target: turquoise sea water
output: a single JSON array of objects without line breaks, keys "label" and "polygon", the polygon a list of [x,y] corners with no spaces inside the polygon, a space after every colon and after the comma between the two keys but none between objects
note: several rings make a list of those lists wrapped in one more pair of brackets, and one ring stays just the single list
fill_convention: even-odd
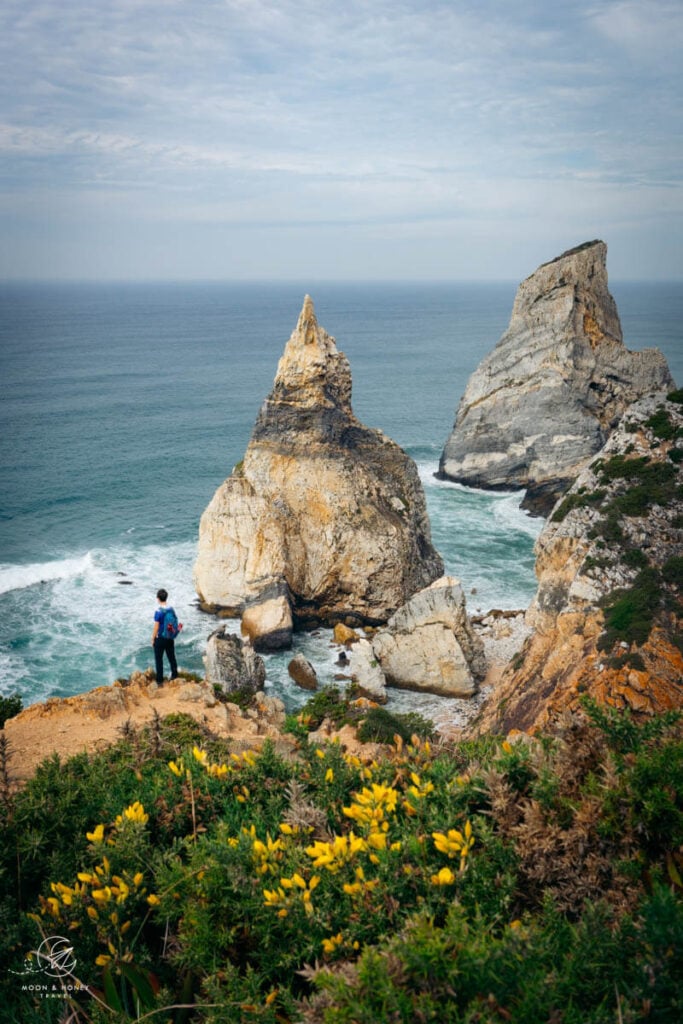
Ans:
[{"label": "turquoise sea water", "polygon": [[[260,404],[270,390],[280,354],[297,320],[305,291],[311,291],[319,320],[351,360],[355,412],[366,425],[379,427],[401,444],[417,462],[425,486],[435,542],[450,572],[462,578],[470,609],[525,607],[534,593],[533,543],[542,523],[521,513],[517,495],[491,495],[436,481],[433,475],[468,376],[507,326],[516,284],[408,285],[0,285],[0,693],[21,692],[25,703],[84,691],[151,664],[150,633],[156,588],[166,586],[186,628],[178,645],[180,666],[201,672],[204,641],[215,623],[196,609],[192,577],[199,517],[219,484],[242,457]],[[660,346],[678,382],[683,382],[683,290],[680,285],[612,284],[629,348]],[[268,658],[268,685],[292,706],[302,699],[287,680],[287,654]],[[295,640],[326,678],[333,672],[328,633]]]}]

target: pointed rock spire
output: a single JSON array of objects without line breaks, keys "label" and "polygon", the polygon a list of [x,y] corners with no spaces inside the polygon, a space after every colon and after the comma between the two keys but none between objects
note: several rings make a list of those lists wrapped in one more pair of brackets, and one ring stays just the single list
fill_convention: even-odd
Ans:
[{"label": "pointed rock spire", "polygon": [[298,321],[279,362],[273,389],[260,409],[243,462],[217,492],[201,519],[195,583],[204,607],[226,609],[244,616],[242,622],[258,650],[270,642],[284,646],[291,635],[291,613],[301,621],[382,623],[413,594],[441,576],[444,564],[432,545],[424,494],[415,463],[401,448],[380,432],[363,426],[351,409],[351,371],[347,358],[317,321],[311,297],[306,296]]},{"label": "pointed rock spire", "polygon": [[277,405],[284,407],[279,410],[289,416],[287,409],[293,405],[299,407],[327,409],[336,407],[352,416],[351,399],[352,383],[350,366],[345,355],[337,349],[335,340],[318,324],[312,299],[306,294],[296,327],[286,346],[277,368],[273,389],[265,404],[263,412],[270,418],[278,413]]}]

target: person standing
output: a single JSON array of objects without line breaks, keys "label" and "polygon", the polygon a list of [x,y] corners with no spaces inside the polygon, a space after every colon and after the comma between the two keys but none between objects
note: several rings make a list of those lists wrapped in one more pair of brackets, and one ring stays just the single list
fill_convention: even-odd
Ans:
[{"label": "person standing", "polygon": [[155,658],[156,680],[160,686],[163,682],[163,658],[166,653],[170,666],[171,678],[177,678],[178,670],[175,653],[174,642],[175,638],[182,627],[178,622],[174,609],[167,605],[168,593],[164,588],[158,590],[157,595],[158,607],[154,615],[154,624],[152,638],[152,642]]}]

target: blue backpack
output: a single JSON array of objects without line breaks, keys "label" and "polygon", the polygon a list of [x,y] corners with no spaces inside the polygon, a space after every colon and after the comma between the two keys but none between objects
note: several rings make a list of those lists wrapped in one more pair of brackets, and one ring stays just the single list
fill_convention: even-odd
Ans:
[{"label": "blue backpack", "polygon": [[165,639],[175,639],[178,635],[182,627],[173,608],[170,607],[164,610],[164,616],[160,624],[159,635]]}]

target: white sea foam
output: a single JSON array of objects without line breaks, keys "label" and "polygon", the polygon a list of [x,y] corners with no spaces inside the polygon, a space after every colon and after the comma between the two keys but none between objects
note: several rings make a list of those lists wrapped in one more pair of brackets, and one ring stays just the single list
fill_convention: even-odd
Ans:
[{"label": "white sea foam", "polygon": [[92,566],[92,555],[89,551],[86,555],[41,563],[6,565],[0,567],[0,594],[32,587],[38,584],[82,575]]},{"label": "white sea foam", "polygon": [[494,503],[493,514],[495,520],[503,530],[514,530],[525,534],[536,539],[540,533],[545,523],[544,519],[540,517],[534,517],[520,507],[522,492],[517,492],[498,500]]},{"label": "white sea foam", "polygon": [[[177,643],[179,667],[201,672],[207,636],[219,623],[198,610],[192,576],[197,543],[166,541],[137,546],[131,536],[123,533],[115,545],[94,549],[86,555],[34,566],[6,567],[7,594],[2,598],[8,617],[0,650],[0,693],[20,692],[26,705],[51,695],[65,696],[103,685],[153,664],[151,638],[156,589],[164,586],[185,627]],[[446,559],[446,571],[461,577],[470,610],[525,606],[533,593],[533,568],[529,525],[535,531],[538,520],[530,520],[517,508],[518,496],[493,495],[451,485],[447,489],[426,487],[435,543]],[[267,690],[283,698],[290,709],[300,706],[308,696],[293,685],[286,668],[293,652],[300,651],[313,663],[322,684],[334,682],[336,652],[330,647],[331,631],[321,629],[317,635],[297,634],[291,650],[267,656]],[[50,578],[50,586],[39,587],[31,585]]]},{"label": "white sea foam", "polygon": [[0,650],[0,695],[4,696],[8,696],[17,692],[22,687],[22,683],[26,678],[27,674],[25,666],[11,654],[8,652]]},{"label": "white sea foam", "polygon": [[[207,636],[215,624],[197,609],[191,571],[196,549],[195,543],[157,544],[136,548],[126,543],[89,552],[88,557],[67,559],[45,566],[21,567],[30,570],[7,578],[16,585],[7,588],[3,600],[5,638],[0,649],[0,692],[21,692],[26,705],[51,695],[68,696],[112,681],[153,663],[151,640],[156,589],[165,586],[185,628],[177,644],[178,662],[184,669],[199,670]],[[51,577],[50,587],[32,587],[30,583]]]},{"label": "white sea foam", "polygon": [[438,470],[438,462],[431,461],[421,461],[417,463],[418,474],[423,486],[456,491],[479,496],[484,495],[496,499],[511,497],[521,499],[523,493],[518,490],[499,490],[493,491],[476,488],[451,480],[438,478],[436,474]]}]

